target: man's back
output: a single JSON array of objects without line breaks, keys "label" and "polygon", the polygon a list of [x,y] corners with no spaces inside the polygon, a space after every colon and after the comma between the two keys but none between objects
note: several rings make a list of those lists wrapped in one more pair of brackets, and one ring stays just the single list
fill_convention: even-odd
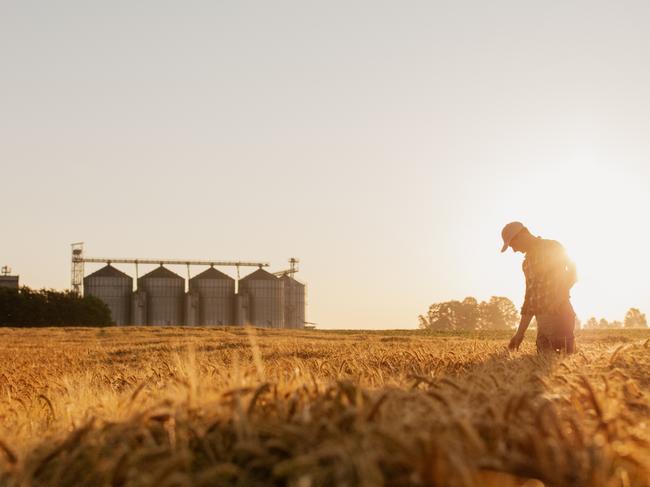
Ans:
[{"label": "man's back", "polygon": [[522,309],[522,315],[551,314],[570,299],[569,292],[571,287],[575,282],[575,267],[568,257],[562,245],[558,241],[544,239],[537,237],[527,254],[522,266],[526,281],[526,295]]}]

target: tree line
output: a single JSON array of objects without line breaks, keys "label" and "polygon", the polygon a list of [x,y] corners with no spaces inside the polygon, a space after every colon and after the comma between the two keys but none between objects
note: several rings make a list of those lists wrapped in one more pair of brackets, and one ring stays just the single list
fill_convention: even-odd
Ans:
[{"label": "tree line", "polygon": [[585,322],[584,329],[600,329],[623,328],[642,328],[648,326],[646,315],[637,308],[630,308],[627,312],[623,321],[618,320],[610,321],[603,318],[599,319],[595,317],[591,317]]},{"label": "tree line", "polygon": [[[467,297],[461,301],[455,300],[432,304],[428,309],[427,313],[418,317],[420,329],[441,331],[505,330],[515,328],[519,322],[520,316],[516,307],[512,301],[506,297],[492,296],[489,301],[478,302],[475,297]],[[587,329],[636,328],[648,327],[646,316],[638,308],[630,308],[626,314],[623,321],[589,318],[581,327],[581,321],[576,318],[576,327]],[[530,328],[536,328],[536,323],[534,319]]]},{"label": "tree line", "polygon": [[467,297],[461,301],[455,300],[432,304],[428,309],[427,313],[418,317],[420,328],[439,331],[503,330],[515,328],[519,321],[519,314],[516,307],[512,301],[506,297],[492,296],[489,300],[479,302],[475,297]]},{"label": "tree line", "polygon": [[81,297],[70,291],[40,290],[33,290],[27,287],[17,289],[0,288],[0,326],[26,327],[35,326],[103,326],[112,324],[111,312],[105,303],[93,296],[87,296]]}]

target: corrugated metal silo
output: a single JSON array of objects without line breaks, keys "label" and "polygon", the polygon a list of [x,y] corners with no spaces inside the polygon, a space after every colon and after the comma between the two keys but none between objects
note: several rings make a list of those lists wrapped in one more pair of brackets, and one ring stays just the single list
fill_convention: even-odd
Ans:
[{"label": "corrugated metal silo", "polygon": [[199,294],[190,290],[185,296],[185,319],[184,324],[188,326],[195,326],[199,325],[200,299]]},{"label": "corrugated metal silo", "polygon": [[247,295],[249,300],[248,317],[248,323],[254,326],[276,328],[280,328],[284,327],[284,284],[280,279],[262,269],[259,269],[240,280],[239,285],[239,293],[243,295]]},{"label": "corrugated metal silo", "polygon": [[130,323],[131,305],[131,296],[133,289],[133,279],[126,274],[108,264],[104,267],[93,273],[87,276],[83,279],[84,291],[85,295],[94,296],[102,300],[107,305],[111,312],[113,322],[117,325],[125,325]]},{"label": "corrugated metal silo", "polygon": [[280,279],[283,283],[284,287],[284,297],[285,309],[284,314],[285,328],[304,328],[305,319],[306,293],[306,286],[292,277],[284,274]]},{"label": "corrugated metal silo", "polygon": [[131,300],[131,324],[141,326],[147,324],[147,297],[145,291],[138,290],[132,293]]},{"label": "corrugated metal silo", "polygon": [[242,294],[240,289],[240,293],[235,295],[235,305],[234,314],[235,324],[239,326],[244,326],[249,323],[248,314],[249,306],[249,302],[248,295]]},{"label": "corrugated metal silo", "polygon": [[190,279],[189,284],[190,292],[199,294],[200,298],[199,324],[203,326],[226,325],[231,325],[235,322],[233,314],[234,310],[235,281],[229,276],[212,267]]},{"label": "corrugated metal silo", "polygon": [[147,296],[147,324],[152,325],[179,325],[183,323],[184,313],[185,280],[180,276],[167,269],[161,265],[161,266],[142,277],[138,279],[138,289],[144,291]]}]

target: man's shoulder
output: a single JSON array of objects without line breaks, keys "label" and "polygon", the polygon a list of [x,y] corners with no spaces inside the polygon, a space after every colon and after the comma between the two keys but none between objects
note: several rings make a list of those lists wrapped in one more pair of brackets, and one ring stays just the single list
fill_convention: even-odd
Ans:
[{"label": "man's shoulder", "polygon": [[567,257],[565,249],[558,241],[547,239],[541,239],[541,240],[537,248],[536,257],[545,262],[563,262]]},{"label": "man's shoulder", "polygon": [[564,248],[557,240],[544,239],[540,237],[537,237],[535,244],[529,252],[527,252],[524,262],[528,261],[529,262],[547,258],[544,256],[555,255],[560,253],[564,253]]},{"label": "man's shoulder", "polygon": [[549,239],[542,239],[540,238],[539,244],[538,244],[541,249],[555,251],[564,251],[564,247],[558,241]]}]

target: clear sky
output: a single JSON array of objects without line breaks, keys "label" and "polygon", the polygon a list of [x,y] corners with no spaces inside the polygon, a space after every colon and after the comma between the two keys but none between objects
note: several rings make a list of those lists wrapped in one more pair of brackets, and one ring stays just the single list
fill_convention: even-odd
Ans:
[{"label": "clear sky", "polygon": [[643,1],[407,1],[111,1],[107,2],[0,0],[0,157],[1,211],[0,265],[9,264],[30,287],[69,287],[69,243],[83,240],[89,255],[269,260],[279,270],[292,255],[302,259],[300,278],[308,283],[308,319],[323,328],[413,327],[431,302],[506,294],[520,307],[524,288],[520,254],[500,254],[500,230],[507,221],[522,220],[535,234],[561,241],[577,264],[580,280],[573,292],[578,315],[621,319],[631,305],[650,312],[649,277],[650,137],[650,3]]}]

